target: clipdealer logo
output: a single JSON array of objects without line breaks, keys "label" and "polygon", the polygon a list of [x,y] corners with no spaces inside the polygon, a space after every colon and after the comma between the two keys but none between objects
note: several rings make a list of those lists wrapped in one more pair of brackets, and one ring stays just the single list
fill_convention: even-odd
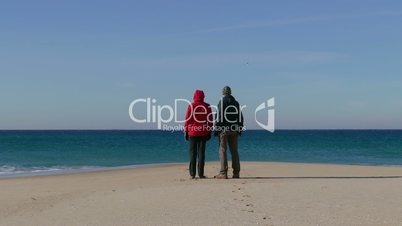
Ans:
[{"label": "clipdealer logo", "polygon": [[[157,99],[149,97],[147,98],[142,98],[136,99],[131,102],[129,106],[128,112],[130,118],[133,122],[141,124],[148,123],[156,124],[159,130],[170,128],[166,125],[169,123],[181,124],[185,122],[185,119],[180,119],[177,117],[184,114],[178,111],[179,105],[182,104],[186,107],[192,104],[190,100],[184,99],[175,99],[173,106],[169,105],[163,105],[157,104]],[[255,121],[259,127],[272,133],[275,131],[275,98],[273,97],[262,103],[255,108],[254,115]],[[268,111],[267,112],[267,122],[261,122],[258,118],[256,114],[264,110]],[[210,105],[213,116],[218,110],[218,106]],[[137,115],[139,109],[143,111],[145,106],[145,116],[141,117]],[[239,115],[246,107],[246,105],[240,105],[240,110]],[[223,109],[224,112],[227,109]],[[180,130],[181,126],[180,128],[175,130]]]}]

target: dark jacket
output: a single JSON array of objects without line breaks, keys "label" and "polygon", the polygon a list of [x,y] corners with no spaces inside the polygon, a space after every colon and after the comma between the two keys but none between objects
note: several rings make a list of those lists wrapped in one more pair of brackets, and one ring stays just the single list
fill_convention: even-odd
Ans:
[{"label": "dark jacket", "polygon": [[209,136],[212,130],[213,122],[213,117],[210,105],[204,102],[204,92],[201,90],[196,90],[194,94],[194,102],[188,106],[186,114],[186,119],[184,127],[184,131],[190,136],[194,137],[205,136]]},{"label": "dark jacket", "polygon": [[239,133],[240,134],[243,129],[244,121],[243,115],[241,111],[239,103],[236,100],[232,95],[225,95],[220,101],[218,104],[217,115],[216,114],[215,135],[216,135],[224,131],[235,131]]}]

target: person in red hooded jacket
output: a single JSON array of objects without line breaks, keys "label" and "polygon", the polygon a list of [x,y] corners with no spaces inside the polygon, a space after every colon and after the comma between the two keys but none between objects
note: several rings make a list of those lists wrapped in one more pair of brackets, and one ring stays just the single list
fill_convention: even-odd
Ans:
[{"label": "person in red hooded jacket", "polygon": [[186,114],[186,118],[184,127],[185,137],[186,140],[189,141],[189,154],[190,158],[189,171],[191,178],[194,179],[196,175],[196,169],[197,155],[198,157],[198,174],[200,178],[206,178],[204,174],[205,157],[205,153],[206,143],[211,137],[211,133],[213,124],[213,118],[211,108],[209,104],[204,102],[205,96],[203,90],[196,90],[194,94],[194,102],[189,105]]}]

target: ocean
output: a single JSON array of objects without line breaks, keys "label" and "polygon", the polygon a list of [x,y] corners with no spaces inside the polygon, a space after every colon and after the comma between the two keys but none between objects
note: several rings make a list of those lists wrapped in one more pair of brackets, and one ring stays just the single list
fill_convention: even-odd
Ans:
[{"label": "ocean", "polygon": [[[142,166],[146,164],[153,164],[187,162],[188,158],[187,141],[186,143],[181,132],[111,130],[99,131],[89,131],[83,130],[77,131],[0,131],[0,177],[71,172],[102,169],[111,167]],[[363,165],[402,165],[402,130],[279,130],[274,133],[258,130],[250,130],[244,132],[239,141],[239,153],[242,161],[275,161],[282,162],[315,163],[352,164]],[[211,161],[218,161],[218,143],[216,137],[212,137],[211,141],[207,143],[206,160]]]}]

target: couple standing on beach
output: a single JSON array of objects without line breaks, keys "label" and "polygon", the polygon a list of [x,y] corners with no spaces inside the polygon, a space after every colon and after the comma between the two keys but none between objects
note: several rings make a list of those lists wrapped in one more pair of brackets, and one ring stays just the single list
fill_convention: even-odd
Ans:
[{"label": "couple standing on beach", "polygon": [[228,145],[230,150],[232,158],[233,178],[240,178],[240,163],[237,140],[243,129],[243,116],[239,104],[231,93],[231,87],[225,86],[222,92],[223,96],[218,105],[215,120],[213,118],[211,107],[209,104],[204,102],[204,92],[201,90],[196,90],[194,94],[194,102],[188,106],[184,128],[185,138],[189,143],[189,151],[190,159],[189,170],[191,178],[194,179],[196,175],[196,170],[198,167],[198,174],[200,179],[206,178],[204,174],[205,154],[206,142],[210,140],[212,131],[219,139],[220,173],[214,177],[220,179],[228,179],[228,165],[226,152]]}]

